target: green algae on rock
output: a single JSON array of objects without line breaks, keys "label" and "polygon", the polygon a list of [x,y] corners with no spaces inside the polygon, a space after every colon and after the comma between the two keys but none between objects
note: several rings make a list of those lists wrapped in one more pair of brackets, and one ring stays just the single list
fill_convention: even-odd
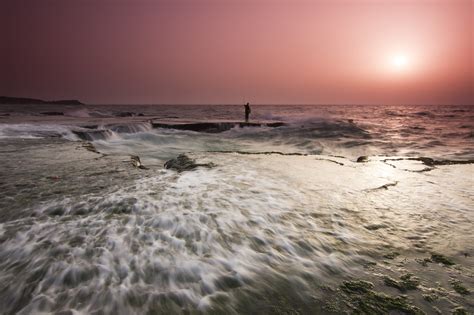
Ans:
[{"label": "green algae on rock", "polygon": [[454,290],[458,293],[462,295],[469,295],[471,293],[470,290],[463,286],[461,282],[459,281],[454,281],[451,283]]},{"label": "green algae on rock", "polygon": [[429,293],[427,294],[422,294],[423,299],[430,303],[435,301],[440,297],[434,293]]},{"label": "green algae on rock", "polygon": [[413,274],[408,273],[400,277],[400,281],[394,280],[394,279],[387,276],[384,277],[384,281],[385,285],[396,288],[401,292],[405,292],[409,290],[416,290],[420,282],[418,278],[417,277],[413,277]]},{"label": "green algae on rock", "polygon": [[384,258],[389,259],[394,259],[400,255],[400,253],[395,251],[388,253],[383,255]]},{"label": "green algae on rock", "polygon": [[468,315],[469,313],[462,307],[458,307],[454,309],[453,308],[452,314],[455,315]]},{"label": "green algae on rock", "polygon": [[433,262],[442,263],[443,265],[450,266],[455,265],[455,263],[449,258],[441,254],[437,253],[432,253],[431,258],[431,259]]},{"label": "green algae on rock", "polygon": [[396,311],[408,314],[416,315],[425,314],[422,310],[415,306],[410,304],[406,297],[400,296],[393,297],[385,294],[373,291],[374,286],[371,282],[360,280],[353,281],[344,281],[340,288],[344,292],[349,295],[350,300],[350,305],[353,309],[353,314],[386,314],[392,311]]},{"label": "green algae on rock", "polygon": [[372,290],[374,286],[371,282],[360,280],[357,280],[353,281],[344,281],[342,285],[341,284],[340,289],[349,294],[356,293],[365,293],[369,291],[371,288]]}]

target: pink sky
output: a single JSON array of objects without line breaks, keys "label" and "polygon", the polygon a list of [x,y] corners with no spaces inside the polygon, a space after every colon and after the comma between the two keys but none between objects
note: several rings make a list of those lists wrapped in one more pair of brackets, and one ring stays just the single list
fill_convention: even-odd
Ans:
[{"label": "pink sky", "polygon": [[91,103],[242,103],[244,99],[253,103],[358,104],[474,104],[473,33],[473,1],[469,0],[251,0],[174,0],[128,0],[62,0],[48,1],[6,0],[0,4],[0,33],[2,40],[0,76],[0,95],[35,97],[47,99],[76,98]]}]

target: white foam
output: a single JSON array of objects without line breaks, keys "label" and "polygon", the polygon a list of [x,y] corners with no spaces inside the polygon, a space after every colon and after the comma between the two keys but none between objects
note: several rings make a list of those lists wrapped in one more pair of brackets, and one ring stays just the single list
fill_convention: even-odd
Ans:
[{"label": "white foam", "polygon": [[[385,218],[385,224],[408,225],[413,232],[442,220],[431,220],[443,206],[435,187],[422,190],[427,198],[423,204],[428,210],[407,208],[411,203],[399,189],[418,189],[418,174],[395,169],[377,160],[362,164],[332,157],[320,157],[345,162],[345,167],[329,161],[315,161],[315,157],[261,156],[242,156],[234,154],[198,155],[200,162],[215,161],[219,167],[178,174],[170,170],[160,170],[106,195],[86,195],[57,200],[36,208],[36,221],[31,225],[26,225],[3,244],[0,253],[5,259],[3,264],[28,263],[26,270],[46,270],[46,274],[34,293],[35,297],[44,296],[42,307],[34,299],[28,307],[33,310],[55,311],[47,301],[57,299],[61,294],[76,311],[89,313],[100,307],[119,307],[122,313],[139,313],[152,307],[153,301],[172,301],[181,309],[198,309],[204,312],[210,309],[217,298],[232,301],[235,288],[257,288],[266,278],[281,277],[305,293],[309,284],[308,274],[322,282],[331,280],[334,275],[352,272],[360,250],[365,250],[368,244],[380,246],[391,240],[399,246],[408,246],[399,231],[382,239],[363,227],[363,223]],[[385,198],[375,198],[366,191],[394,180],[403,182],[384,193]],[[11,284],[11,290],[21,290],[28,276],[17,272],[18,282]],[[456,209],[467,210],[470,195],[457,199]],[[78,202],[89,208],[86,215],[74,215]],[[64,208],[64,213],[55,218],[49,209]],[[410,220],[411,216],[421,214],[428,216],[419,222]],[[388,207],[396,204],[400,202],[402,211]],[[128,299],[137,299],[139,306],[134,306]]]},{"label": "white foam", "polygon": [[71,131],[72,127],[63,125],[53,124],[35,124],[25,123],[23,124],[0,124],[0,138],[26,138],[24,139],[33,138],[41,138],[59,136],[63,137],[69,140],[77,140],[77,138]]}]

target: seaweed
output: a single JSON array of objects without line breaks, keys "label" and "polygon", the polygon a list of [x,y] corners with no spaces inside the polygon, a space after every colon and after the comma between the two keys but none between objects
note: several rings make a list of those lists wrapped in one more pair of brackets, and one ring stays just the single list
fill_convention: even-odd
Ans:
[{"label": "seaweed", "polygon": [[349,295],[351,305],[354,310],[353,314],[386,314],[393,310],[407,314],[419,315],[420,314],[425,314],[422,310],[415,306],[410,304],[406,297],[400,296],[393,297],[382,293],[375,292],[372,290],[374,286],[372,283],[360,280],[354,281],[344,281],[340,288],[344,292]]},{"label": "seaweed", "polygon": [[400,277],[400,281],[394,280],[394,279],[387,276],[384,277],[384,281],[385,285],[396,288],[401,292],[405,292],[409,290],[413,290],[417,289],[418,286],[420,281],[417,277],[413,277],[413,275],[409,273],[404,275]]},{"label": "seaweed", "polygon": [[371,289],[373,289],[374,285],[370,282],[361,280],[358,280],[354,281],[344,281],[342,285],[340,287],[343,291],[350,294],[355,293],[365,293],[369,291]]},{"label": "seaweed", "polygon": [[434,294],[435,293],[431,293],[429,294],[422,294],[423,299],[430,303],[433,302],[439,298],[438,295]]},{"label": "seaweed", "polygon": [[449,258],[441,254],[437,253],[432,253],[431,258],[432,261],[434,262],[441,263],[446,266],[451,266],[456,264]]},{"label": "seaweed", "polygon": [[454,309],[453,308],[452,314],[455,315],[468,315],[468,312],[462,307],[458,307]]},{"label": "seaweed", "polygon": [[470,294],[470,290],[469,290],[465,287],[464,287],[460,281],[454,281],[451,283],[454,290],[458,293],[462,295],[468,295]]},{"label": "seaweed", "polygon": [[395,251],[393,252],[391,252],[383,255],[384,258],[389,259],[394,259],[401,254]]}]

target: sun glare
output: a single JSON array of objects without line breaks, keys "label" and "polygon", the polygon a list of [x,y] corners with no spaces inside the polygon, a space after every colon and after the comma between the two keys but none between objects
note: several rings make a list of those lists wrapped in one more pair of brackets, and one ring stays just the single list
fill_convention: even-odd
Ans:
[{"label": "sun glare", "polygon": [[391,63],[394,69],[399,71],[408,69],[409,67],[410,61],[408,57],[406,55],[402,54],[397,54],[392,57],[392,59]]}]

